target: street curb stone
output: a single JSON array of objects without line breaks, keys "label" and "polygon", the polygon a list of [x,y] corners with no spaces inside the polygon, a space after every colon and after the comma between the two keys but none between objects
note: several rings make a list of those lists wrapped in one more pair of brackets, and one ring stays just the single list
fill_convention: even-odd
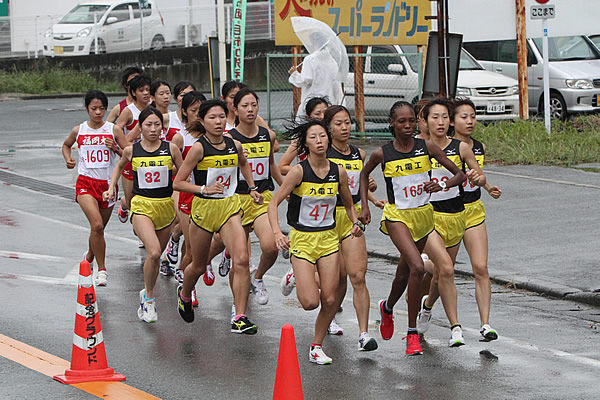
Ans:
[{"label": "street curb stone", "polygon": [[[506,285],[512,288],[523,289],[544,295],[550,297],[578,302],[600,307],[600,294],[597,290],[589,291],[584,291],[580,289],[570,287],[539,279],[533,279],[528,277],[499,273],[500,274],[490,275],[490,280],[497,284]],[[397,253],[384,253],[376,251],[368,251],[368,255],[375,258],[383,259],[395,262],[399,262],[399,257]],[[474,274],[470,269],[460,268],[457,264],[454,271],[458,275],[474,278]]]}]

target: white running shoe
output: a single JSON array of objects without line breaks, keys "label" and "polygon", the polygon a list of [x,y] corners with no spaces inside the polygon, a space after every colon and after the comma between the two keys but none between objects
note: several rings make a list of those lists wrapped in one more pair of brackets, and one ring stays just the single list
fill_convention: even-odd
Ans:
[{"label": "white running shoe", "polygon": [[147,299],[145,296],[145,289],[143,289],[139,292],[140,302],[140,306],[138,309],[138,318],[148,323],[156,322],[158,317],[155,305],[155,299]]},{"label": "white running shoe", "polygon": [[319,365],[327,365],[332,363],[332,359],[325,354],[321,346],[315,346],[310,348],[309,355],[309,361],[315,363]]},{"label": "white running shoe", "polygon": [[258,269],[253,269],[250,274],[251,274],[251,288],[254,293],[255,299],[258,304],[262,305],[266,305],[269,300],[269,294],[266,287],[263,279],[257,280],[255,278],[255,274]]},{"label": "white running shoe", "polygon": [[177,264],[178,260],[179,245],[179,241],[174,241],[172,235],[170,235],[168,245],[167,244],[166,256],[170,263],[174,265],[175,264]]},{"label": "white running shoe", "polygon": [[370,336],[367,332],[364,332],[360,334],[358,344],[358,349],[361,351],[372,351],[377,349],[378,347],[376,340]]},{"label": "white running shoe", "polygon": [[427,311],[424,307],[428,294],[422,297],[420,305],[420,310],[417,317],[417,330],[419,334],[425,333],[429,328],[431,324],[432,310]]},{"label": "white running shoe", "polygon": [[328,329],[328,334],[331,335],[343,335],[343,331],[342,327],[339,326],[334,318],[331,322]]},{"label": "white running shoe", "polygon": [[289,296],[293,290],[295,286],[295,277],[292,266],[286,273],[283,277],[282,277],[280,285],[281,293],[285,296]]},{"label": "white running shoe", "polygon": [[481,341],[490,341],[498,339],[498,335],[496,331],[492,328],[491,328],[489,324],[486,324],[482,326],[480,330],[480,335],[481,333],[482,337]]},{"label": "white running shoe", "polygon": [[99,270],[95,279],[95,282],[96,286],[106,286],[107,284],[107,270],[105,269],[101,270]]},{"label": "white running shoe", "polygon": [[465,343],[461,327],[460,326],[456,326],[451,332],[451,337],[449,341],[449,347],[459,347],[466,344]]},{"label": "white running shoe", "polygon": [[223,256],[221,261],[219,265],[219,275],[223,277],[227,276],[230,270],[231,266],[231,259],[226,249],[223,253]]},{"label": "white running shoe", "polygon": [[236,311],[235,304],[232,304],[231,313],[231,323],[233,323],[233,321],[234,321],[237,314]]}]

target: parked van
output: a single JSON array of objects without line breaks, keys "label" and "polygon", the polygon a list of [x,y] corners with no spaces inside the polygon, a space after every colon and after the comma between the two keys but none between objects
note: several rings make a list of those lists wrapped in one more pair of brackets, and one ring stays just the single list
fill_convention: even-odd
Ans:
[{"label": "parked van", "polygon": [[[389,110],[395,101],[402,100],[414,103],[419,99],[421,83],[419,74],[421,54],[417,54],[417,47],[409,45],[402,46],[394,45],[382,46],[368,46],[364,66],[364,95],[366,119],[372,121],[387,122]],[[457,96],[468,97],[475,103],[478,120],[491,120],[514,119],[519,117],[518,93],[518,82],[514,79],[501,74],[488,71],[475,60],[468,52],[463,49],[461,55],[457,86]],[[354,112],[354,75],[353,70],[344,85],[346,97],[345,104]]]},{"label": "parked van", "polygon": [[109,1],[91,1],[78,4],[55,24],[45,33],[43,51],[44,55],[70,56],[96,53],[95,40],[97,35],[98,53],[141,50],[141,19],[143,19],[144,49],[161,49],[165,43],[162,17],[152,1],[146,1],[140,14],[140,2],[132,0]]},{"label": "parked van", "polygon": [[[550,111],[552,117],[564,120],[570,114],[595,111],[600,110],[600,52],[586,36],[564,36],[548,38],[549,56]],[[486,69],[517,78],[518,74],[516,40],[498,40],[463,43],[463,47],[476,57]],[[527,39],[527,54],[529,97],[529,107],[534,112],[543,113],[544,104],[543,99],[543,75],[542,38]]]}]

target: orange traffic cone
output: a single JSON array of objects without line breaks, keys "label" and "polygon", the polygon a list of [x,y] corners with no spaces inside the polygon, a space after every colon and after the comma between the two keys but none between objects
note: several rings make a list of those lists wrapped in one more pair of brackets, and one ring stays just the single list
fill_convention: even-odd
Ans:
[{"label": "orange traffic cone", "polygon": [[115,373],[113,369],[108,366],[95,293],[89,261],[83,260],[80,264],[80,271],[78,287],[77,304],[71,361],[71,368],[67,369],[63,375],[59,375],[52,377],[61,383],[70,384],[97,381],[123,381],[127,378],[123,375]]},{"label": "orange traffic cone", "polygon": [[283,399],[288,400],[304,400],[297,353],[294,332],[293,328],[291,324],[285,324],[282,329],[274,389],[273,400]]}]

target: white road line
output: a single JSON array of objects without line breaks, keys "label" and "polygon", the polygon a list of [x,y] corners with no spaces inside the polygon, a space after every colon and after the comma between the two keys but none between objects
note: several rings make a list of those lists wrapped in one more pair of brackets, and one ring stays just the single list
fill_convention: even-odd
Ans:
[{"label": "white road line", "polygon": [[65,260],[66,258],[49,255],[37,254],[20,252],[12,251],[0,250],[0,257],[4,257],[14,259],[25,259],[36,260],[55,261],[60,262]]},{"label": "white road line", "polygon": [[[15,209],[9,209],[9,211],[37,218],[49,222],[65,226],[84,232],[89,232],[89,227],[85,227],[67,222],[44,216],[26,211]],[[104,237],[116,240],[123,241],[137,245],[138,241],[136,240],[105,232]]]},{"label": "white road line", "polygon": [[574,186],[581,187],[596,189],[600,189],[600,186],[566,181],[557,180],[546,178],[534,177],[530,176],[511,173],[501,172],[486,170],[485,173],[516,178],[526,179],[557,184]]}]

